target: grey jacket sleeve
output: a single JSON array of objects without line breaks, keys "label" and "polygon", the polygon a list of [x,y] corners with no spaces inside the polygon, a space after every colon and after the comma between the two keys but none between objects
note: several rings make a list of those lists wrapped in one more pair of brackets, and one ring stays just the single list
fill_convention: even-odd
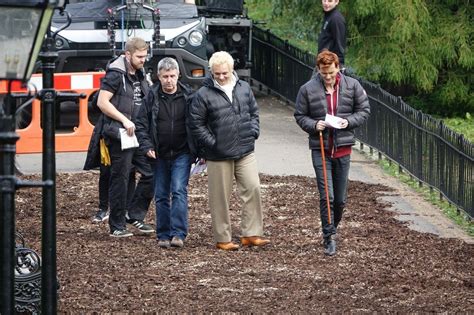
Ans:
[{"label": "grey jacket sleeve", "polygon": [[353,109],[353,114],[347,117],[344,117],[348,120],[348,125],[347,129],[350,130],[358,127],[362,125],[368,118],[370,114],[370,107],[368,97],[365,91],[361,85],[356,79],[355,82],[353,100],[354,100]]},{"label": "grey jacket sleeve", "polygon": [[316,132],[315,126],[318,121],[310,117],[308,92],[304,84],[299,90],[296,101],[295,108],[294,116],[298,125],[306,132],[309,134],[315,134]]}]

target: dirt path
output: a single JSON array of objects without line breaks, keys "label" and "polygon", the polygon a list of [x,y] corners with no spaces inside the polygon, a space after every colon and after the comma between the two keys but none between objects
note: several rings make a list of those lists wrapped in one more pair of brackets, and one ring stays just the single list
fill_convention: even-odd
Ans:
[{"label": "dirt path", "polygon": [[[378,312],[423,313],[474,313],[474,245],[472,240],[413,192],[382,172],[373,160],[355,151],[350,178],[348,211],[339,230],[337,255],[330,258],[323,255],[317,206],[319,201],[305,136],[296,128],[289,109],[273,98],[260,98],[262,135],[257,144],[257,157],[260,169],[265,217],[265,233],[273,242],[266,248],[244,248],[232,253],[215,250],[212,238],[208,206],[206,177],[193,177],[190,182],[189,199],[190,232],[183,250],[165,250],[158,248],[155,238],[140,236],[119,240],[108,237],[108,224],[91,224],[91,216],[97,204],[97,172],[59,173],[57,183],[57,263],[60,286],[59,297],[59,313],[128,312],[139,314],[157,312],[183,313],[187,312],[306,313]],[[22,189],[17,193],[16,208],[17,229],[25,236],[27,245],[41,251],[41,189]],[[231,201],[234,239],[238,242],[240,203],[234,195]],[[82,165],[83,159],[75,153],[68,161],[71,169],[75,161]],[[154,224],[154,206],[146,217],[148,222]],[[407,214],[411,222],[403,222],[394,217]],[[39,180],[39,175],[24,177]],[[430,233],[419,232],[421,226]]]},{"label": "dirt path", "polygon": [[[215,249],[211,235],[209,211],[207,205],[206,177],[193,177],[190,184],[190,232],[183,250],[165,250],[158,248],[154,237],[139,236],[118,240],[109,237],[107,224],[93,225],[90,220],[97,198],[97,173],[63,173],[58,176],[57,241],[60,313],[122,312],[127,311],[140,314],[155,312],[183,313],[187,312],[266,313],[420,312],[474,313],[474,245],[455,239],[446,239],[409,229],[406,224],[396,220],[379,197],[391,190],[387,186],[350,182],[348,211],[339,230],[337,255],[328,259],[323,253],[317,210],[318,196],[311,178],[300,176],[261,176],[265,214],[265,232],[273,244],[265,248],[243,248],[235,252],[224,252]],[[40,191],[26,188],[17,195],[17,227],[24,235],[28,245],[40,251],[41,226]],[[231,201],[234,239],[238,242],[240,205],[234,195]],[[146,220],[154,225],[152,208]]]},{"label": "dirt path", "polygon": [[[307,141],[307,135],[297,126],[293,117],[293,108],[276,98],[260,96],[257,100],[260,106],[261,126],[262,130],[261,137],[258,141],[256,151],[261,173],[273,175],[301,175],[314,177]],[[441,209],[427,201],[414,190],[384,172],[374,159],[377,155],[370,156],[368,150],[361,151],[360,146],[356,145],[353,150],[350,176],[351,180],[372,184],[380,184],[390,187],[394,191],[383,195],[382,199],[391,203],[388,209],[395,211],[399,219],[408,222],[410,227],[419,231],[435,234],[445,238],[457,238],[469,243],[474,244],[474,239],[443,214]]]}]

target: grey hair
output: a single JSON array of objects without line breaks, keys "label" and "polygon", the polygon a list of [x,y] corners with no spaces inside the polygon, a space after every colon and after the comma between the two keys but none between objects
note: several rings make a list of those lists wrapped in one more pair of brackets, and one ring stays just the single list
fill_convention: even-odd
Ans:
[{"label": "grey hair", "polygon": [[167,71],[176,69],[178,72],[179,75],[179,66],[177,62],[174,58],[169,57],[165,57],[159,61],[157,68],[157,70],[158,74],[161,70]]}]

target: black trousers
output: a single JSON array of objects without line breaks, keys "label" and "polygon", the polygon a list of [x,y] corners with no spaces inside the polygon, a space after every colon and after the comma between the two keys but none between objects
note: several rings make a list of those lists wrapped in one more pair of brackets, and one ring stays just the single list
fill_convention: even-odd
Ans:
[{"label": "black trousers", "polygon": [[[99,187],[99,209],[106,211],[109,209],[109,189],[110,181],[111,167],[100,164]],[[130,203],[133,197],[135,191],[136,185],[135,174],[136,174],[134,165],[132,168],[129,177],[127,196],[127,209],[131,208],[130,207]]]},{"label": "black trousers", "polygon": [[[111,232],[118,230],[122,230],[126,228],[126,214],[132,220],[138,220],[143,221],[145,217],[152,199],[154,190],[153,183],[153,173],[150,165],[145,156],[135,149],[121,151],[121,145],[119,141],[111,140],[108,145],[109,152],[111,160],[109,190],[109,199],[110,209],[109,224]],[[133,193],[130,184],[131,173],[134,182],[134,169],[141,175]]]},{"label": "black trousers", "polygon": [[99,209],[106,211],[109,207],[109,193],[110,171],[110,166],[104,166],[102,163],[100,166],[99,187]]}]

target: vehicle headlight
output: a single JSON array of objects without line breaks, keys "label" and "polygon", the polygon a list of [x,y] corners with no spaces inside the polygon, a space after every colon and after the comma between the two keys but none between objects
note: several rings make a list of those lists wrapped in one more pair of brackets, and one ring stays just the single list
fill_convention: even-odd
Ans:
[{"label": "vehicle headlight", "polygon": [[203,35],[201,32],[197,31],[192,31],[189,35],[189,40],[190,44],[194,46],[198,46],[202,44],[203,39]]},{"label": "vehicle headlight", "polygon": [[242,35],[241,34],[236,32],[237,33],[233,33],[232,36],[232,40],[235,42],[240,42],[242,38]]}]

